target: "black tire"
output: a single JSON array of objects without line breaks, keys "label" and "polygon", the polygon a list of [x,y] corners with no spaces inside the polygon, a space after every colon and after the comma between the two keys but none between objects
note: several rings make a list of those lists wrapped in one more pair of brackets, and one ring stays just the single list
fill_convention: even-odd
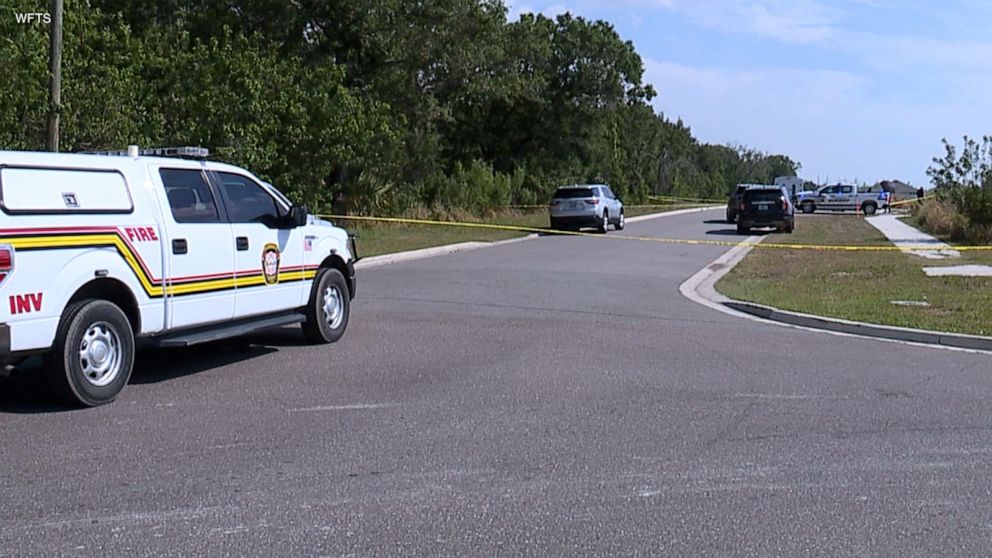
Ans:
[{"label": "black tire", "polygon": [[785,233],[790,234],[794,233],[794,226],[795,228],[794,222],[788,222],[784,228]]},{"label": "black tire", "polygon": [[750,233],[750,229],[749,227],[745,227],[739,224],[738,223],[737,229],[737,233],[743,235],[749,235]]},{"label": "black tire", "polygon": [[[319,272],[314,281],[306,312],[306,320],[302,325],[302,329],[305,336],[310,342],[321,344],[333,343],[340,339],[347,327],[350,315],[350,297],[346,281],[343,276],[338,270],[331,268],[324,268]],[[330,318],[326,309],[329,305],[338,312]]]},{"label": "black tire", "polygon": [[877,211],[877,205],[871,202],[867,202],[862,205],[862,212],[866,215],[874,215]]},{"label": "black tire", "polygon": [[816,208],[815,204],[810,202],[805,203],[801,204],[801,211],[806,214],[810,214],[814,213]]},{"label": "black tire", "polygon": [[108,301],[89,299],[71,304],[65,311],[57,331],[53,349],[45,356],[45,370],[48,383],[57,398],[70,404],[94,407],[112,402],[126,386],[132,373],[135,353],[134,333],[128,318],[118,306]]},{"label": "black tire", "polygon": [[601,234],[606,234],[608,229],[609,223],[609,215],[608,211],[604,210],[602,218],[597,226],[598,232],[603,233]]},{"label": "black tire", "polygon": [[620,231],[624,230],[625,224],[625,216],[623,210],[621,210],[620,215],[617,222],[615,226],[615,230]]},{"label": "black tire", "polygon": [[732,224],[736,223],[736,218],[731,216],[728,214],[726,217],[726,221],[728,224]]}]

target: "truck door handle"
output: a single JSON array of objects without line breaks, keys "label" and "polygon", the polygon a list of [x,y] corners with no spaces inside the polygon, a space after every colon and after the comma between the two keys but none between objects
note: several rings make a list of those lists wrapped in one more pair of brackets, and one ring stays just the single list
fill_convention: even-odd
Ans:
[{"label": "truck door handle", "polygon": [[240,236],[236,238],[236,249],[239,251],[247,251],[249,248],[249,241],[247,237]]},{"label": "truck door handle", "polygon": [[178,255],[187,254],[188,250],[188,245],[186,239],[172,239],[172,253]]}]

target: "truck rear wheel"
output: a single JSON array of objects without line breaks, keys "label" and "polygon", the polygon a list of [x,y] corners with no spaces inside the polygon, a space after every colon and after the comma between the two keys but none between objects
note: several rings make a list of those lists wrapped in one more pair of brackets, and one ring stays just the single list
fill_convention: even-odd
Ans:
[{"label": "truck rear wheel", "polygon": [[128,383],[133,367],[135,352],[134,334],[128,318],[119,307],[109,301],[89,299],[72,304],[66,309],[57,331],[54,346],[45,359],[45,369],[48,382],[55,395],[61,400],[73,404],[92,407],[112,402]]},{"label": "truck rear wheel", "polygon": [[867,202],[862,205],[862,212],[866,215],[874,215],[877,210],[877,205],[871,202]]},{"label": "truck rear wheel", "polygon": [[350,299],[347,284],[343,276],[337,269],[329,268],[324,268],[319,273],[314,281],[310,298],[306,311],[306,321],[301,325],[305,336],[310,342],[323,344],[335,342],[343,335],[348,324],[350,313]]},{"label": "truck rear wheel", "polygon": [[809,202],[801,203],[801,210],[803,213],[810,214],[815,212],[816,207],[814,203]]}]

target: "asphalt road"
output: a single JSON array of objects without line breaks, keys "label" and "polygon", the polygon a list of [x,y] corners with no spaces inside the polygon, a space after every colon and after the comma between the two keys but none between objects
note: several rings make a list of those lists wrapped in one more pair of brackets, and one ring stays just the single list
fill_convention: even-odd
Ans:
[{"label": "asphalt road", "polygon": [[[678,294],[677,285],[724,252],[723,248],[617,241],[599,238],[544,237],[531,241],[363,271],[350,329],[339,345],[307,347],[294,329],[251,337],[251,346],[233,342],[180,351],[143,351],[131,384],[115,404],[97,409],[70,411],[50,407],[31,378],[0,382],[0,555],[151,556],[208,555],[303,556],[634,556],[976,556],[992,554],[992,357],[803,331],[738,319],[692,303]],[[653,236],[732,239],[716,211],[631,224],[628,232]]]}]

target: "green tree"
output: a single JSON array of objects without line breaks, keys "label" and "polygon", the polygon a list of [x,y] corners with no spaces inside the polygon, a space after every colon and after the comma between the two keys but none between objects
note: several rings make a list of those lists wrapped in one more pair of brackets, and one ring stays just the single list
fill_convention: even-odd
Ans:
[{"label": "green tree", "polygon": [[985,228],[992,227],[992,136],[987,135],[982,137],[980,142],[964,135],[962,148],[959,153],[955,145],[945,139],[941,140],[945,150],[944,158],[933,158],[933,163],[926,171],[942,200],[952,203],[967,219],[970,225]]}]

